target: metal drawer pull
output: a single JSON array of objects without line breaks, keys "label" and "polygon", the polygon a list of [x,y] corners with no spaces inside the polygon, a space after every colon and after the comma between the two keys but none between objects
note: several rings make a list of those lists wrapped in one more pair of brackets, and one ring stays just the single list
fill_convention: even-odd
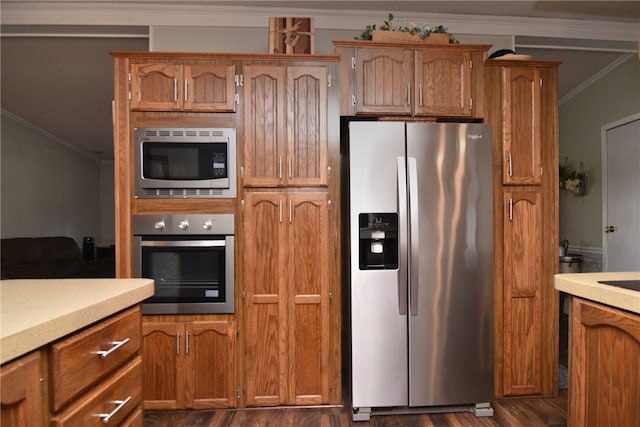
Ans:
[{"label": "metal drawer pull", "polygon": [[115,409],[109,413],[107,414],[99,414],[99,416],[105,424],[109,423],[110,419],[120,411],[132,398],[131,395],[124,400],[116,400],[111,403],[113,403],[117,405]]},{"label": "metal drawer pull", "polygon": [[113,347],[108,350],[98,351],[97,353],[103,359],[107,357],[116,350],[124,345],[128,342],[129,342],[130,338],[127,338],[121,341],[113,341],[112,343]]}]

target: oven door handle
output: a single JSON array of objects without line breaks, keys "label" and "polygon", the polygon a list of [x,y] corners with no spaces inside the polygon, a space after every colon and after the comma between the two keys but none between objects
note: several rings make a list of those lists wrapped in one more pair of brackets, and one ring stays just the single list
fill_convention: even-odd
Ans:
[{"label": "oven door handle", "polygon": [[225,240],[195,240],[175,241],[173,240],[169,241],[147,240],[141,240],[141,247],[182,247],[186,248],[191,247],[203,248],[204,247],[225,247],[226,245]]}]

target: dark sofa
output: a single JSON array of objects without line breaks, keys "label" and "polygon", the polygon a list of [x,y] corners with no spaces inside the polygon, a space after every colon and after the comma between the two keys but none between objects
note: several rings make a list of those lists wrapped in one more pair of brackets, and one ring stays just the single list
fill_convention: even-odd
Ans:
[{"label": "dark sofa", "polygon": [[78,245],[73,238],[62,236],[52,237],[18,238],[1,239],[0,253],[1,259],[1,279],[46,278],[115,278],[115,259],[104,259],[85,261]]}]

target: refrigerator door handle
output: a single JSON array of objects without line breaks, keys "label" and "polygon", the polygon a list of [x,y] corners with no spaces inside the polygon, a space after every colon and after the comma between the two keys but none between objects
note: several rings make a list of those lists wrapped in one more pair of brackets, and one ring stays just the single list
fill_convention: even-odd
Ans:
[{"label": "refrigerator door handle", "polygon": [[400,254],[398,273],[398,289],[399,311],[400,315],[407,315],[408,294],[407,259],[408,254],[407,235],[407,198],[405,157],[397,157],[398,202],[399,222],[398,226],[399,232],[399,246]]},{"label": "refrigerator door handle", "polygon": [[420,249],[419,240],[419,222],[418,207],[419,205],[418,192],[417,165],[415,157],[408,157],[408,177],[409,199],[409,208],[410,226],[409,231],[410,247],[409,270],[410,274],[409,279],[409,291],[410,313],[414,316],[418,314],[419,266],[418,259]]}]

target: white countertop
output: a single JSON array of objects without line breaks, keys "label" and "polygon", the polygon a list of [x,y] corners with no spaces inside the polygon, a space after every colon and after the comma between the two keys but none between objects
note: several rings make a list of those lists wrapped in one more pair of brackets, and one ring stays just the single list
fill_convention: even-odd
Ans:
[{"label": "white countertop", "polygon": [[21,279],[21,280],[0,280],[0,302],[1,306],[0,325],[0,363],[4,363],[54,341],[66,335],[140,302],[153,295],[154,283],[152,279]]},{"label": "white countertop", "polygon": [[555,274],[555,288],[560,291],[586,299],[636,313],[640,314],[640,291],[637,291],[599,283],[601,281],[640,280],[640,272],[599,272],[597,273],[581,273],[559,274]]}]

